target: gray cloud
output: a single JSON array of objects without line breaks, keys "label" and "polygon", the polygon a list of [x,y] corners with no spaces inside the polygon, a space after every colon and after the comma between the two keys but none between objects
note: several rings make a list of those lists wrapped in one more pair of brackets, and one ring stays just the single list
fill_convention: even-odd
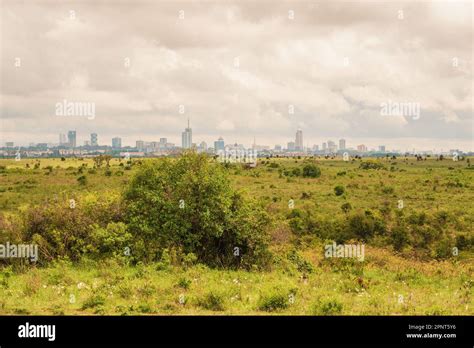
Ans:
[{"label": "gray cloud", "polygon": [[[103,142],[118,134],[129,144],[140,137],[150,141],[165,135],[178,144],[187,117],[191,117],[195,141],[211,141],[223,134],[226,139],[249,144],[255,135],[259,142],[271,145],[290,140],[298,127],[303,128],[307,145],[333,138],[343,137],[404,146],[422,146],[443,144],[473,150],[472,71],[472,4],[459,2],[329,2],[325,3],[264,1],[260,2],[241,1],[231,2],[185,1],[173,2],[128,1],[71,2],[46,1],[27,3],[2,0],[1,68],[1,139],[24,143],[32,141],[57,141],[57,134],[75,128],[83,141],[90,132],[98,132]],[[54,117],[54,104],[63,100],[96,102],[96,119]],[[421,118],[416,121],[401,117],[380,116],[380,104],[388,101],[417,102],[421,104]],[[185,105],[186,114],[178,113],[179,104]],[[15,67],[15,58],[21,58],[21,67]],[[287,111],[290,105],[295,109],[293,115]]]}]

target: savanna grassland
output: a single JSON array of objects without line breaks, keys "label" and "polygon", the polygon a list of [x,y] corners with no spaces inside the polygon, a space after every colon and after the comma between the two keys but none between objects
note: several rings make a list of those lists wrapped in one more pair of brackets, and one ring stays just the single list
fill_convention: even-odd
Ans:
[{"label": "savanna grassland", "polygon": [[[125,315],[140,314],[168,315],[179,314],[405,315],[473,315],[474,231],[474,168],[467,159],[459,161],[399,157],[348,161],[319,158],[261,158],[257,168],[211,163],[202,167],[192,158],[181,167],[173,165],[180,160],[147,159],[127,161],[115,159],[99,167],[90,159],[44,159],[0,160],[0,242],[35,243],[39,245],[40,259],[35,266],[23,260],[0,260],[0,314],[21,314],[76,315],[99,314]],[[324,246],[333,243],[361,243],[365,245],[364,260],[325,257]],[[239,245],[242,254],[236,262],[233,245]],[[188,176],[184,168],[192,168],[196,175]],[[179,208],[180,197],[188,197]],[[70,210],[71,198],[77,206]]]}]

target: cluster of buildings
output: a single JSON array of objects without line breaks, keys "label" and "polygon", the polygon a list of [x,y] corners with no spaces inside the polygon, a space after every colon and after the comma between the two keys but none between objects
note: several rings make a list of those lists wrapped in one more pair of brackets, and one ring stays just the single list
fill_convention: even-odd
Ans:
[{"label": "cluster of buildings", "polygon": [[[20,152],[27,157],[80,156],[84,157],[107,153],[113,156],[123,156],[127,155],[138,157],[168,156],[178,154],[184,149],[194,149],[198,152],[208,153],[217,155],[227,151],[235,153],[240,153],[247,150],[251,150],[261,156],[270,156],[274,155],[287,156],[314,155],[332,156],[347,153],[351,155],[370,155],[394,153],[400,153],[400,151],[387,151],[385,145],[381,145],[376,149],[369,149],[365,144],[359,144],[354,148],[348,147],[345,139],[339,139],[338,143],[331,140],[322,143],[321,146],[316,144],[311,147],[304,145],[302,129],[297,129],[294,141],[288,142],[286,148],[276,144],[273,149],[265,145],[257,145],[254,138],[253,144],[248,148],[241,144],[225,144],[224,138],[220,137],[210,146],[204,141],[198,144],[193,142],[192,129],[188,120],[187,126],[181,134],[181,146],[177,146],[163,137],[156,141],[150,141],[136,140],[135,146],[123,146],[121,137],[113,137],[110,145],[100,145],[98,133],[91,133],[89,139],[80,147],[77,143],[77,134],[75,130],[71,130],[64,134],[59,134],[59,144],[38,143],[27,146],[15,147],[13,142],[6,142],[4,147],[0,147],[0,157],[13,157]],[[413,148],[413,153],[424,154],[433,154],[429,151],[416,152]],[[464,153],[459,150],[451,150],[446,153]]]}]

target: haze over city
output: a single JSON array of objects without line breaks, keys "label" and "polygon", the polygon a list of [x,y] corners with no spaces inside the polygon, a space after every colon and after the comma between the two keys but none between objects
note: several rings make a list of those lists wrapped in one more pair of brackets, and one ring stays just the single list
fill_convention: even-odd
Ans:
[{"label": "haze over city", "polygon": [[[446,151],[452,149],[473,150],[472,85],[472,3],[433,2],[410,3],[395,1],[380,3],[339,2],[331,3],[300,2],[296,3],[275,2],[195,3],[191,2],[157,3],[142,1],[106,6],[107,2],[26,4],[3,0],[2,4],[1,101],[1,145],[7,142],[23,145],[40,142],[57,143],[59,134],[76,129],[79,145],[89,138],[89,133],[99,133],[102,143],[110,145],[112,137],[120,137],[124,145],[134,146],[136,140],[155,141],[162,137],[180,145],[180,135],[189,117],[192,124],[195,141],[211,143],[221,136],[228,142],[249,146],[254,143],[273,147],[277,144],[284,146],[293,139],[297,128],[305,132],[305,147],[343,138],[354,147],[361,143],[374,148],[382,144],[401,151],[423,150]],[[56,106],[64,100],[94,104],[94,118],[83,115],[58,115]],[[418,114],[382,113],[383,104],[412,103],[418,107]]]}]

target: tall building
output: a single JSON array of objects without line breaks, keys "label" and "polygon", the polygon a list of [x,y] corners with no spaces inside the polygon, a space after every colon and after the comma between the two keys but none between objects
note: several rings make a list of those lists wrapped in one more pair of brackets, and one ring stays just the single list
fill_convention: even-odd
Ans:
[{"label": "tall building", "polygon": [[366,146],[363,144],[357,146],[357,151],[360,152],[367,152],[367,146]]},{"label": "tall building", "polygon": [[182,148],[186,149],[190,149],[192,146],[192,129],[190,128],[189,121],[189,117],[188,120],[188,126],[182,134]]},{"label": "tall building", "polygon": [[5,147],[9,148],[13,148],[14,146],[14,142],[6,142],[5,145]]},{"label": "tall building", "polygon": [[314,145],[313,147],[313,151],[314,151],[318,152],[319,150],[319,145]]},{"label": "tall building", "polygon": [[339,142],[339,150],[345,150],[346,148],[346,140],[344,139],[340,139]]},{"label": "tall building", "polygon": [[121,142],[121,138],[119,137],[114,137],[116,138],[112,138],[112,148],[116,149],[120,149],[122,146]]},{"label": "tall building", "polygon": [[59,145],[65,145],[67,143],[66,140],[66,135],[64,133],[60,133],[62,134],[59,134]]},{"label": "tall building", "polygon": [[335,153],[337,150],[336,144],[332,141],[328,141],[327,144],[329,153],[330,152],[331,153]]},{"label": "tall building", "polygon": [[323,143],[322,144],[322,151],[325,152],[326,152],[327,148],[327,144],[325,142]]},{"label": "tall building", "polygon": [[288,142],[287,145],[287,150],[290,151],[295,151],[296,147],[295,142]]},{"label": "tall building", "polygon": [[302,130],[298,129],[296,133],[295,146],[295,150],[298,151],[303,151],[303,135]]},{"label": "tall building", "polygon": [[206,152],[207,150],[207,143],[203,141],[202,141],[199,146],[198,149],[203,152]]},{"label": "tall building", "polygon": [[222,137],[221,138],[220,136],[218,140],[214,142],[214,146],[215,152],[216,152],[220,150],[224,150],[225,149],[225,145],[224,141]]},{"label": "tall building", "polygon": [[68,146],[74,148],[76,147],[76,131],[68,131]]},{"label": "tall building", "polygon": [[381,152],[385,153],[386,152],[386,148],[385,145],[380,145],[379,148],[379,152]]},{"label": "tall building", "polygon": [[90,138],[90,142],[91,146],[98,146],[98,137],[97,133],[91,133]]},{"label": "tall building", "polygon": [[145,148],[145,142],[141,140],[137,140],[136,143],[136,147],[138,151],[143,151]]}]

